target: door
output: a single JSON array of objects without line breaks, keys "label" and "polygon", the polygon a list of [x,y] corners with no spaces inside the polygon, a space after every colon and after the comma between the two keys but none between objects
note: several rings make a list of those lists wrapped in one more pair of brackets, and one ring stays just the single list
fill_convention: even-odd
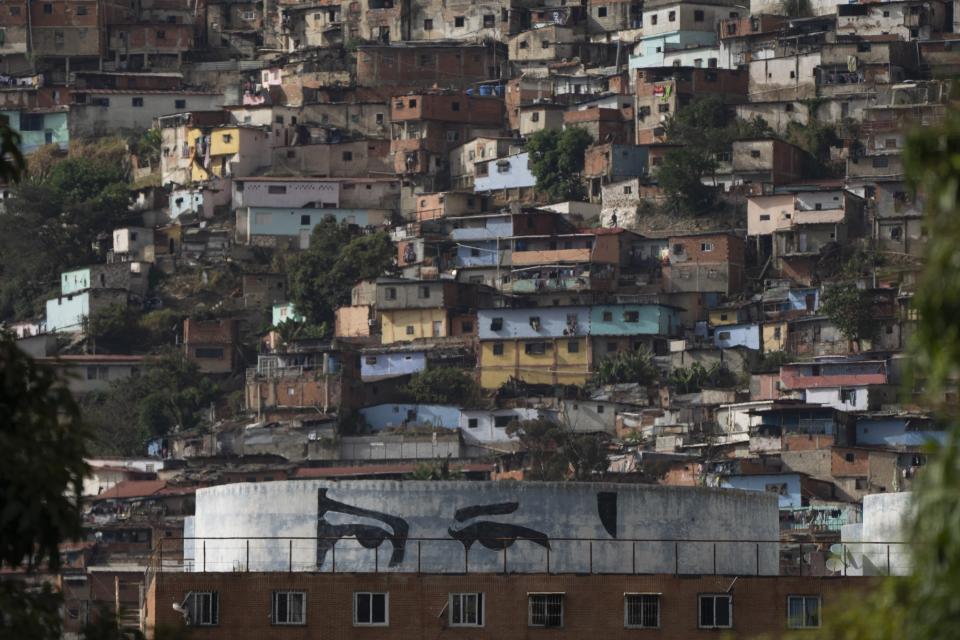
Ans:
[{"label": "door", "polygon": [[442,321],[433,321],[432,326],[432,337],[442,337]]},{"label": "door", "polygon": [[309,248],[310,240],[310,234],[312,232],[308,229],[301,229],[299,233],[299,248],[304,250]]}]

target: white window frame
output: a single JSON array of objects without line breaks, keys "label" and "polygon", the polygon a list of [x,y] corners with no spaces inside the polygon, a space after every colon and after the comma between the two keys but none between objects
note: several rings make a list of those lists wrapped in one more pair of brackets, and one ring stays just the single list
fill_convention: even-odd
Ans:
[{"label": "white window frame", "polygon": [[[539,628],[564,628],[565,606],[565,592],[531,592],[527,594],[528,596],[528,627]],[[560,620],[558,625],[548,624],[545,622],[541,624],[534,623],[534,602],[535,598],[544,598],[544,618],[548,617],[546,608],[549,604],[548,598],[552,596],[559,599],[560,612]]]},{"label": "white window frame", "polygon": [[[197,591],[188,593],[187,597],[185,600],[185,606],[189,612],[190,626],[219,626],[219,592],[215,591]],[[205,620],[201,620],[197,612],[202,612],[202,607],[197,605],[198,598],[210,598],[210,604],[208,608],[209,618]]]},{"label": "white window frame", "polygon": [[[729,629],[733,628],[733,598],[731,594],[725,593],[706,593],[702,594],[698,594],[697,605],[698,628],[703,629]],[[728,603],[728,625],[720,625],[716,624],[716,607],[718,598],[726,598]],[[704,626],[701,614],[701,602],[706,598],[710,598],[713,602],[713,612],[714,624]]]},{"label": "white window frame", "polygon": [[[283,590],[281,591],[274,591],[272,595],[272,603],[271,616],[272,624],[280,626],[306,626],[307,594],[305,591],[293,590]],[[291,612],[295,610],[290,606],[291,596],[301,596],[301,601],[299,611],[299,620],[291,620]],[[286,599],[287,620],[278,620],[279,604],[281,597]]]},{"label": "white window frame", "polygon": [[[630,629],[659,629],[661,622],[661,593],[628,592],[624,594],[624,627]],[[655,625],[633,624],[630,623],[630,610],[629,599],[633,597],[646,598],[654,598],[656,605],[656,621]],[[641,609],[644,604],[640,604]]]},{"label": "white window frame", "polygon": [[[389,604],[389,592],[369,592],[363,591],[361,592],[354,592],[353,597],[353,625],[363,627],[385,627],[389,626],[390,609]],[[358,598],[363,595],[371,596],[370,601],[370,609],[369,614],[370,622],[359,622],[357,614],[358,612]],[[384,622],[373,622],[373,596],[384,596]]]},{"label": "white window frame", "polygon": [[[449,594],[448,602],[449,620],[449,626],[454,627],[484,627],[485,621],[484,592],[459,592]],[[477,618],[473,622],[466,620],[464,605],[470,599],[474,599],[474,612]],[[456,621],[455,611],[460,613],[460,621]],[[459,601],[459,606],[455,608],[455,602]]]},{"label": "white window frame", "polygon": [[[813,629],[820,628],[822,621],[822,597],[819,595],[800,595],[795,594],[787,596],[786,605],[786,624],[788,629]],[[799,624],[795,624],[791,617],[790,608],[791,600],[799,599],[802,603],[802,616]],[[815,626],[806,624],[807,616],[807,602],[810,600],[815,600],[817,609],[816,622]]]}]

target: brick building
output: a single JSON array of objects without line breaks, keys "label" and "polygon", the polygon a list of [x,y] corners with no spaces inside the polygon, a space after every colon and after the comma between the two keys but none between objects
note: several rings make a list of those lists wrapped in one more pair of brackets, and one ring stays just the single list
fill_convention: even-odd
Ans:
[{"label": "brick building", "polygon": [[172,602],[185,610],[205,638],[256,639],[267,637],[307,637],[317,633],[332,637],[371,638],[411,638],[462,632],[474,638],[524,638],[552,628],[551,638],[580,638],[597,635],[609,638],[628,638],[645,628],[654,638],[716,638],[718,631],[728,630],[740,637],[780,637],[794,629],[820,627],[821,619],[844,594],[868,589],[877,583],[869,578],[634,575],[486,574],[441,575],[382,573],[233,573],[157,573],[148,588],[145,603],[148,638],[158,626],[184,627],[184,616],[170,606]]},{"label": "brick building", "polygon": [[202,372],[209,373],[228,373],[234,370],[236,362],[236,352],[239,346],[238,333],[238,321],[230,319],[205,321],[192,320],[188,318],[184,322],[183,328],[185,353],[188,359],[196,363]]}]

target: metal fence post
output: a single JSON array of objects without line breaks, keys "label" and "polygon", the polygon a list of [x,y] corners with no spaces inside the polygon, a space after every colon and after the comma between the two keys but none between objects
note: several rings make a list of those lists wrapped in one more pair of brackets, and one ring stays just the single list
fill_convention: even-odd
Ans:
[{"label": "metal fence post", "polygon": [[632,554],[632,575],[636,575],[637,570],[636,565],[636,541],[631,542]]},{"label": "metal fence post", "polygon": [[332,558],[332,573],[335,574],[336,572],[336,539],[331,546]]},{"label": "metal fence post", "polygon": [[293,567],[292,559],[292,555],[293,539],[289,539],[289,550],[288,554],[289,572],[293,573],[292,572],[292,565]]},{"label": "metal fence post", "polygon": [[713,544],[713,574],[717,576],[717,546],[715,541]]},{"label": "metal fence post", "polygon": [[546,573],[550,575],[550,547],[547,547],[546,552]]},{"label": "metal fence post", "polygon": [[469,558],[468,560],[469,548],[466,546],[464,546],[464,573],[467,574],[469,573]]},{"label": "metal fence post", "polygon": [[379,573],[379,560],[378,556],[379,556],[378,552],[379,546],[378,546],[374,548],[375,554],[375,573]]},{"label": "metal fence post", "polygon": [[593,553],[592,540],[590,540],[589,543],[589,573],[592,574],[593,572]]},{"label": "metal fence post", "polygon": [[847,557],[845,545],[842,545],[843,565],[843,574],[845,578],[847,575]]}]

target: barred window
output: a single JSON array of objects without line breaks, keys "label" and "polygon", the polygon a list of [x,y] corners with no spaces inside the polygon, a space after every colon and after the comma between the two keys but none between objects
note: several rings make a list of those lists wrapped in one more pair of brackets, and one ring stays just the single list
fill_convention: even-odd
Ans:
[{"label": "barred window", "polygon": [[529,627],[563,627],[564,593],[536,593],[528,595],[529,611]]},{"label": "barred window", "polygon": [[732,628],[732,596],[724,594],[699,595],[699,628]]},{"label": "barred window", "polygon": [[625,594],[625,628],[658,628],[660,619],[660,594]]}]

